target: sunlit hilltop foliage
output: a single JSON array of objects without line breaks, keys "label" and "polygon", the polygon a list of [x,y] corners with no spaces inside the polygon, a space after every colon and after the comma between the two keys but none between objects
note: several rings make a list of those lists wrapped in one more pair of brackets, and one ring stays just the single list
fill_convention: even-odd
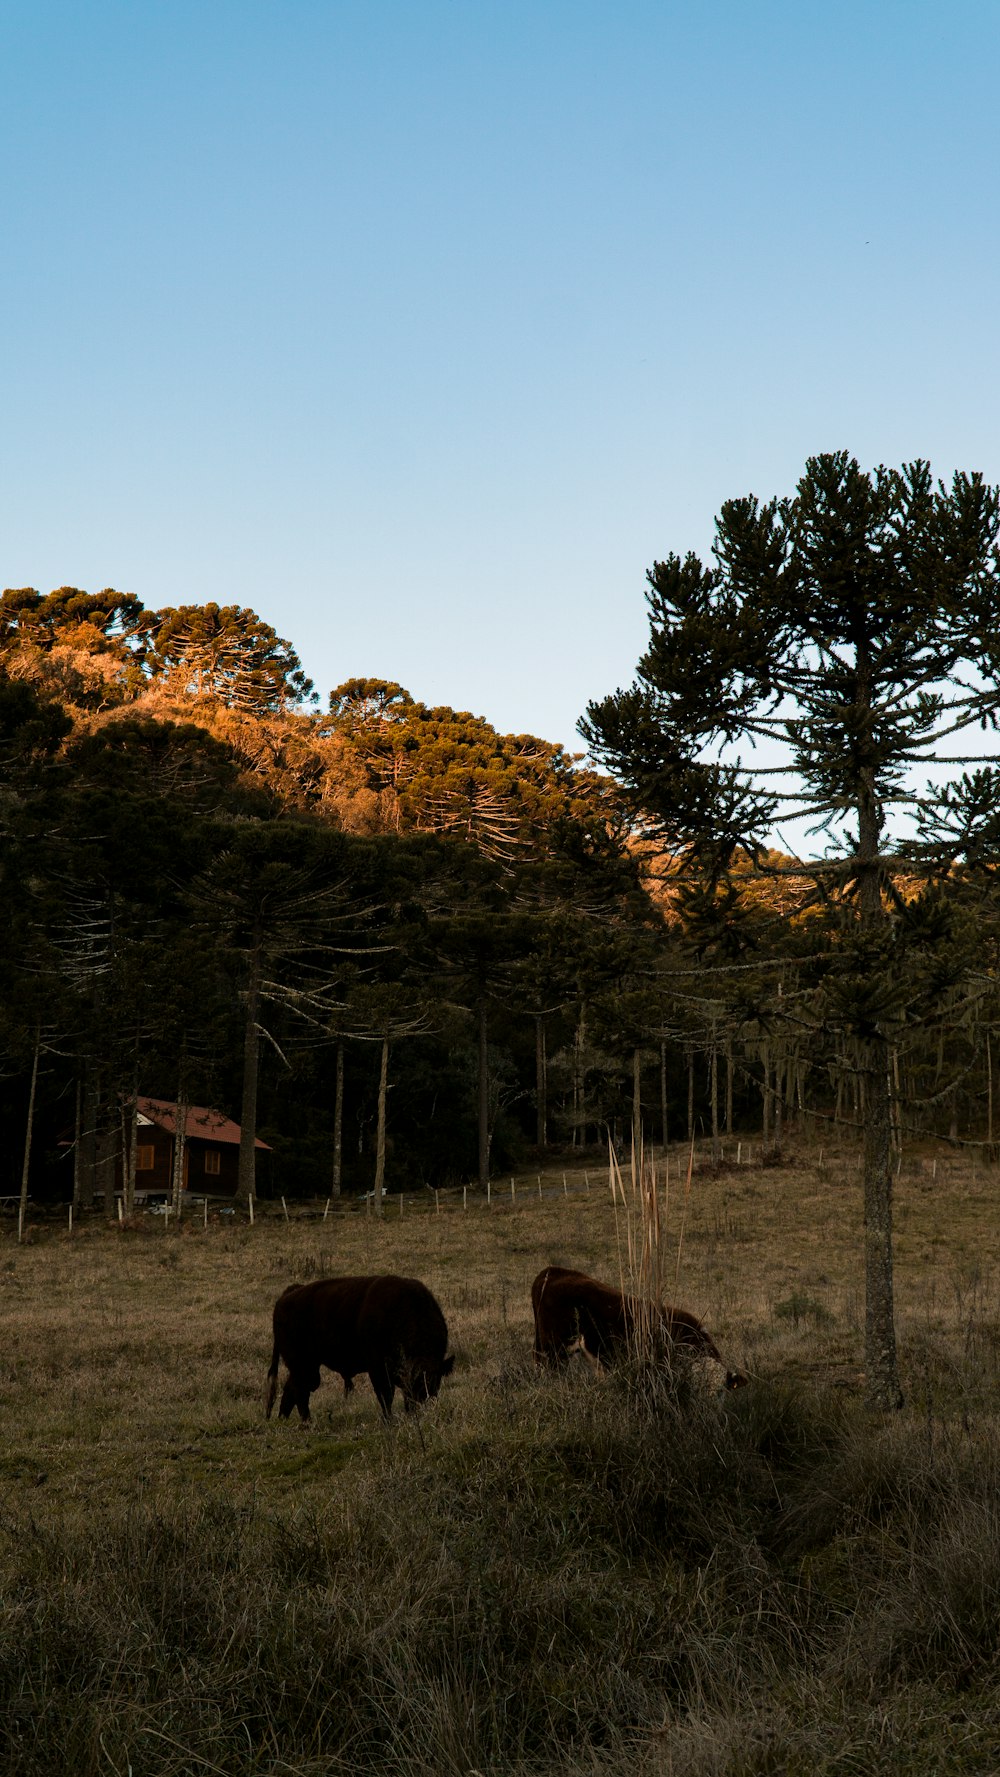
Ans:
[{"label": "sunlit hilltop foliage", "polygon": [[[0,598],[0,710],[6,855],[1,886],[15,939],[5,959],[3,1040],[13,1078],[3,1107],[11,1128],[9,1189],[17,1188],[26,1077],[39,1076],[30,1171],[33,1193],[100,1192],[129,1149],[119,1106],[139,1094],[221,1105],[248,1129],[255,1122],[273,1153],[255,1189],[292,1195],[371,1185],[376,1164],[391,1185],[484,1175],[532,1141],[598,1139],[609,1108],[621,1121],[628,1059],[590,1055],[584,1037],[600,997],[627,969],[631,941],[660,927],[640,882],[622,801],[611,782],[545,740],[500,734],[480,716],[421,703],[392,682],[356,679],[334,689],[323,711],[293,647],[250,609],[212,605],[147,611],[133,593],[11,590]],[[378,1093],[384,1045],[394,1049],[388,1080]],[[586,1107],[578,1077],[590,1064],[593,1079]]]}]

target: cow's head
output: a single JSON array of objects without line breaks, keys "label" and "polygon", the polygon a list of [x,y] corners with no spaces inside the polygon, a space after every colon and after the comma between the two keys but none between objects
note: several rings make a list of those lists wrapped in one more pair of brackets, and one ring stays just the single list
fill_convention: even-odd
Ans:
[{"label": "cow's head", "polygon": [[406,1408],[411,1408],[437,1396],[443,1379],[452,1373],[455,1360],[453,1354],[443,1358],[437,1364],[409,1364],[400,1379]]}]

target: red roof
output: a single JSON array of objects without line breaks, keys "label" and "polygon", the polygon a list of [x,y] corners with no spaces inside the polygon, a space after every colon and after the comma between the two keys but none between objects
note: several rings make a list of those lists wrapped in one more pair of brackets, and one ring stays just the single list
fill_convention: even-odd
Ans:
[{"label": "red roof", "polygon": [[[211,1108],[188,1105],[185,1122],[185,1140],[198,1139],[219,1143],[239,1144],[241,1137],[240,1125]],[[139,1116],[174,1135],[177,1107],[176,1102],[140,1097],[136,1100]],[[270,1151],[268,1144],[255,1137],[255,1148]]]}]

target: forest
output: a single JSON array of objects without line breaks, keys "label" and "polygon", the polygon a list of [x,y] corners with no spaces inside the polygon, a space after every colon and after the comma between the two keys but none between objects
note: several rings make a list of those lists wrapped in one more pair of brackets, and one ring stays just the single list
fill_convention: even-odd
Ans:
[{"label": "forest", "polygon": [[[848,1127],[871,1108],[875,1074],[887,1080],[886,1122],[894,1148],[928,1134],[992,1145],[996,1000],[992,766],[916,803],[917,835],[887,858],[876,824],[809,861],[773,846],[781,793],[795,781],[807,814],[840,820],[858,801],[841,758],[888,799],[930,735],[995,720],[996,686],[987,681],[990,611],[973,634],[969,588],[996,541],[996,496],[974,476],[935,496],[925,464],[868,478],[843,454],[812,460],[792,503],[731,502],[720,518],[716,569],[673,556],[650,571],[651,646],[633,689],[592,705],[581,729],[605,773],[534,735],[503,736],[479,715],[423,704],[396,682],[354,678],[330,690],[324,709],[293,647],[251,608],[210,604],[148,610],[132,592],[10,589],[0,598],[0,818],[2,822],[2,1195],[89,1205],[134,1190],[137,1098],[215,1107],[241,1125],[239,1194],[310,1197],[485,1181],[542,1153],[705,1137],[752,1130],[779,1153],[792,1116]],[[753,730],[751,691],[768,711],[756,730],[790,743],[792,758],[753,801],[742,765],[698,762],[706,743]],[[860,517],[853,544],[881,574],[837,614],[823,572],[841,574],[845,500]],[[932,690],[971,654],[980,676],[955,705]],[[867,874],[875,881],[878,920],[856,918]],[[857,664],[865,649],[876,691],[863,710]],[[788,609],[801,614],[804,639],[791,646]],[[851,690],[843,687],[845,642],[855,648]],[[887,1065],[870,1067],[875,1028]]]}]

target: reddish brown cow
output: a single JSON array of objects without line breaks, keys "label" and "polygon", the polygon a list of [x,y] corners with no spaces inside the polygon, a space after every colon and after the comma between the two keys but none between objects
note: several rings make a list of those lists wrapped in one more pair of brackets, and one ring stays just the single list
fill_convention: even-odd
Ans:
[{"label": "reddish brown cow", "polygon": [[643,1301],[577,1271],[549,1265],[535,1278],[531,1291],[535,1328],[535,1361],[552,1365],[564,1362],[574,1351],[581,1350],[593,1363],[612,1362],[617,1352],[636,1337],[636,1328],[652,1323],[662,1336],[668,1356],[674,1349],[719,1365],[724,1373],[724,1387],[732,1389],[746,1384],[746,1376],[726,1370],[717,1347],[703,1324],[690,1312],[664,1304]]},{"label": "reddish brown cow", "polygon": [[309,1421],[309,1396],[320,1384],[321,1365],[340,1374],[349,1393],[356,1374],[367,1372],[384,1416],[389,1419],[396,1387],[401,1390],[406,1412],[438,1393],[443,1377],[451,1373],[454,1358],[446,1355],[448,1333],[443,1313],[429,1289],[419,1280],[391,1275],[330,1278],[288,1287],[278,1299],[273,1310],[274,1341],[265,1404],[270,1418],[276,1395],[280,1359],[289,1369],[279,1405],[279,1417],[288,1417],[294,1405],[303,1421]]}]

